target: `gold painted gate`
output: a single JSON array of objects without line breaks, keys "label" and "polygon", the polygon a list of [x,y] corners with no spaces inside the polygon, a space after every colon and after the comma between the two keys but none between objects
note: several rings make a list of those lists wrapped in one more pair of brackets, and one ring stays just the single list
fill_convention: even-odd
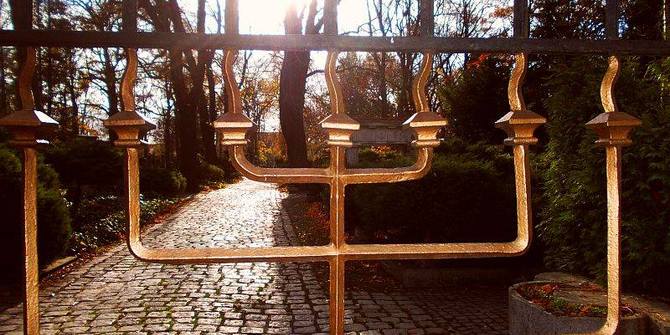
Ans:
[{"label": "gold painted gate", "polygon": [[[547,54],[565,53],[610,55],[608,69],[603,79],[600,94],[605,112],[587,124],[599,137],[598,144],[604,146],[606,154],[608,221],[608,312],[606,322],[596,334],[613,334],[618,328],[620,303],[620,209],[621,147],[631,144],[628,134],[640,121],[618,110],[613,92],[620,71],[619,54],[670,54],[670,42],[618,40],[618,0],[607,0],[607,40],[547,40],[529,39],[528,0],[514,0],[514,37],[506,39],[446,38],[433,36],[433,0],[420,0],[420,36],[396,38],[339,36],[337,25],[337,0],[325,0],[325,34],[316,36],[285,36],[241,35],[238,30],[237,0],[226,0],[226,35],[137,32],[137,0],[123,0],[123,32],[57,32],[32,30],[32,6],[30,0],[17,0],[16,4],[23,15],[15,30],[0,30],[0,46],[25,47],[25,55],[18,80],[21,109],[0,120],[0,125],[10,128],[14,136],[12,143],[24,151],[25,288],[24,333],[39,334],[38,280],[36,237],[36,146],[45,133],[57,126],[56,122],[41,112],[35,111],[30,85],[35,65],[35,47],[124,47],[128,63],[121,85],[122,110],[103,123],[119,137],[114,143],[125,150],[124,176],[127,195],[128,246],[133,255],[143,261],[180,264],[247,262],[327,262],[330,267],[330,334],[343,334],[344,314],[345,262],[359,260],[480,258],[519,256],[528,250],[532,237],[529,145],[536,144],[535,129],[546,122],[545,118],[527,110],[522,93],[528,53]],[[141,243],[139,220],[139,137],[153,126],[136,112],[133,91],[137,68],[137,48],[188,49],[225,49],[225,81],[230,111],[214,122],[221,144],[226,146],[235,168],[249,179],[272,183],[320,183],[330,186],[330,244],[325,246],[236,249],[149,249]],[[463,243],[364,245],[346,243],[344,233],[345,218],[344,201],[346,186],[354,184],[393,183],[423,178],[431,168],[434,146],[439,145],[438,132],[447,122],[429,109],[425,88],[432,65],[432,55],[437,52],[479,52],[514,53],[516,62],[510,78],[508,93],[511,111],[495,124],[509,135],[504,144],[513,146],[517,207],[517,239],[507,243]],[[253,125],[242,113],[240,93],[233,74],[232,65],[238,49],[287,50],[328,50],[325,75],[331,99],[331,115],[321,123],[329,135],[330,163],[328,168],[273,169],[256,167],[245,158],[246,133]],[[351,136],[361,126],[347,115],[339,82],[335,72],[338,51],[386,51],[423,52],[422,69],[413,83],[412,94],[417,113],[404,124],[416,133],[417,160],[411,167],[390,169],[351,169],[345,165],[345,149],[352,145]]]}]

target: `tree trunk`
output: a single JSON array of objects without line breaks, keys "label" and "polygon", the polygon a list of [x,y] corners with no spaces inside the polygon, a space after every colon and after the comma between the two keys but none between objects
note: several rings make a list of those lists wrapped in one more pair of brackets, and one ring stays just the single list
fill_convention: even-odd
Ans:
[{"label": "tree trunk", "polygon": [[8,98],[6,80],[5,56],[5,49],[0,49],[0,117],[10,113],[9,109]]},{"label": "tree trunk", "polygon": [[170,75],[175,95],[175,103],[176,107],[175,118],[175,128],[178,142],[177,145],[177,157],[179,169],[187,180],[189,189],[193,191],[198,189],[197,156],[197,119],[194,107],[189,103],[190,101],[183,71],[183,54],[182,50],[169,50],[170,68]]},{"label": "tree trunk", "polygon": [[103,52],[104,64],[104,78],[109,108],[108,113],[109,116],[116,114],[119,110],[119,104],[118,95],[116,87],[116,80],[117,82],[116,73],[114,67],[112,64],[111,56],[108,48],[104,48]]},{"label": "tree trunk", "polygon": [[204,149],[205,157],[208,162],[212,163],[217,161],[216,147],[215,142],[215,132],[212,125],[217,116],[216,93],[216,85],[213,72],[211,66],[212,66],[213,52],[208,61],[206,68],[206,74],[208,86],[208,109],[201,118],[206,118],[206,123],[207,127],[203,127],[202,138],[203,136]]},{"label": "tree trunk", "polygon": [[[168,51],[170,79],[175,99],[175,131],[177,139],[177,158],[179,169],[187,180],[189,189],[193,191],[197,190],[199,186],[198,159],[197,155],[199,150],[198,139],[198,111],[203,94],[204,64],[196,64],[191,51],[173,49]],[[147,0],[140,0],[140,6],[146,9],[147,14],[158,31],[169,32],[172,27],[175,32],[186,32],[177,0],[157,1],[155,5]],[[185,67],[184,60],[185,56],[191,76],[188,79],[184,72]],[[198,28],[202,28],[202,23],[198,22]],[[201,9],[198,16],[202,14]]]},{"label": "tree trunk", "polygon": [[279,98],[280,114],[280,122],[282,131],[287,147],[288,164],[292,167],[308,167],[306,140],[303,115],[304,109],[306,85],[306,77],[308,70],[310,59],[310,52],[303,52],[287,51],[285,54],[280,79],[280,94]]},{"label": "tree trunk", "polygon": [[[304,124],[304,108],[307,76],[310,62],[310,51],[285,51],[280,78],[280,94],[279,98],[280,112],[280,124],[287,148],[288,163],[292,167],[308,167],[306,139]],[[299,15],[295,4],[292,4],[287,11],[285,18],[285,34],[302,34],[302,15]],[[315,23],[317,1],[313,0],[310,5],[309,11],[305,26],[305,34],[317,34],[322,23]]]}]

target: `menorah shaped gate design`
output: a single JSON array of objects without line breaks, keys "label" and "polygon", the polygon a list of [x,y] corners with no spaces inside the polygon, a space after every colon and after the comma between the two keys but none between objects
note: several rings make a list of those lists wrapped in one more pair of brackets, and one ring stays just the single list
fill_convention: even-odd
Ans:
[{"label": "menorah shaped gate design", "polygon": [[[242,114],[239,91],[232,71],[236,49],[227,47],[225,57],[225,76],[230,112],[221,116],[213,125],[219,131],[221,143],[229,148],[229,155],[237,170],[250,179],[275,183],[320,183],[330,186],[330,244],[325,246],[277,247],[242,249],[149,249],[141,243],[139,219],[139,137],[153,126],[136,112],[133,91],[137,70],[137,51],[131,47],[126,49],[127,67],[121,83],[122,110],[104,122],[117,136],[115,144],[125,150],[124,170],[128,227],[128,245],[132,254],[143,261],[179,264],[225,263],[234,262],[327,262],[330,267],[330,334],[344,333],[344,307],[345,265],[346,261],[402,259],[430,259],[508,257],[522,255],[530,246],[532,233],[528,147],[538,141],[533,135],[536,128],[546,122],[545,118],[527,110],[521,93],[527,66],[527,52],[517,52],[508,90],[511,111],[495,124],[509,135],[505,143],[513,147],[517,204],[517,239],[507,243],[380,244],[355,245],[346,244],[344,232],[344,202],[346,186],[354,184],[391,183],[419,179],[428,173],[432,162],[433,148],[440,144],[436,134],[447,122],[430,110],[425,91],[435,50],[425,49],[421,70],[413,84],[412,94],[417,113],[404,124],[415,131],[416,163],[410,167],[390,169],[354,169],[346,167],[344,150],[351,145],[351,134],[361,126],[346,114],[341,88],[336,76],[337,50],[329,47],[325,74],[331,99],[331,114],[322,124],[327,131],[331,158],[329,168],[272,169],[253,166],[245,157],[246,133],[253,124]],[[35,49],[28,47],[18,80],[21,109],[0,120],[0,126],[7,126],[14,135],[13,144],[24,151],[24,229],[25,279],[24,330],[25,334],[39,334],[39,327],[36,234],[36,147],[39,138],[58,124],[52,119],[35,109],[30,86],[35,66]],[[608,219],[608,313],[605,325],[592,334],[614,334],[618,328],[620,300],[620,235],[620,213],[621,147],[630,144],[629,133],[640,121],[618,110],[613,91],[620,69],[619,56],[611,56],[600,93],[605,112],[587,124],[600,136],[597,143],[606,147]],[[433,0],[420,0],[421,43],[436,46],[432,37],[433,21]],[[20,32],[0,36],[3,45],[22,45],[32,38],[39,42],[28,42],[28,46],[53,44],[58,42],[43,40],[29,28],[19,26]],[[528,36],[528,10],[526,0],[515,0],[515,38],[521,41]],[[227,0],[226,15],[226,37],[243,47],[246,43],[237,41],[237,0]],[[325,0],[325,34],[337,38],[337,0]],[[137,4],[135,0],[124,0],[124,32],[136,32]],[[609,0],[607,4],[607,39],[617,40],[617,1]],[[584,52],[578,42],[574,48],[546,45],[547,50],[560,51],[564,48]],[[391,39],[381,50],[400,48]],[[608,44],[606,49],[625,49],[625,45]],[[96,43],[74,41],[67,44],[88,46]],[[408,43],[402,50],[413,50],[415,44]],[[120,43],[124,46],[143,43],[135,41]],[[341,45],[347,46],[348,41],[333,39]],[[637,41],[639,48],[644,49],[646,43]],[[105,35],[94,36],[99,43]],[[467,51],[477,49],[473,46],[462,48]],[[439,50],[450,49],[440,44]],[[490,42],[467,41],[474,44]],[[495,50],[495,41],[489,48]]]}]

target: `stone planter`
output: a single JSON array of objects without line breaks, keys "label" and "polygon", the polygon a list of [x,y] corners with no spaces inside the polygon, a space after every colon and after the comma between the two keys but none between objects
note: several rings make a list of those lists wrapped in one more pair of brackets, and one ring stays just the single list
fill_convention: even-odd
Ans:
[{"label": "stone planter", "polygon": [[[528,335],[567,334],[586,333],[595,331],[601,327],[604,323],[604,318],[588,317],[578,317],[556,316],[549,313],[540,307],[524,298],[517,292],[517,288],[523,285],[534,284],[546,284],[551,282],[539,281],[515,284],[509,290],[509,327],[511,335]],[[644,315],[638,313],[632,316],[624,317],[621,321],[620,329],[616,334],[623,335],[641,335],[646,334],[646,319]]]}]

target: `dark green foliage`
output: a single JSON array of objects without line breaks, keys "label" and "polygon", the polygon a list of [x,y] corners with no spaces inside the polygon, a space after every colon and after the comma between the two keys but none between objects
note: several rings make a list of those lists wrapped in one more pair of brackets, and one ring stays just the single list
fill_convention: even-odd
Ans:
[{"label": "dark green foliage", "polygon": [[473,143],[482,141],[492,144],[502,143],[505,134],[492,126],[498,119],[509,112],[509,105],[507,101],[507,84],[509,76],[510,66],[509,61],[488,55],[484,55],[478,60],[472,62],[468,67],[458,74],[456,79],[447,83],[438,90],[441,103],[450,124],[450,128],[458,137]]},{"label": "dark green foliage", "polygon": [[118,187],[121,183],[123,158],[122,151],[114,147],[112,143],[83,138],[77,138],[71,141],[60,142],[48,147],[45,153],[46,161],[53,166],[58,173],[63,184],[71,191],[75,188],[87,186],[100,190],[108,190]]},{"label": "dark green foliage", "polygon": [[3,146],[0,146],[0,207],[3,217],[0,224],[0,251],[4,257],[0,257],[0,265],[9,276],[1,276],[6,280],[12,280],[20,277],[22,272],[22,240],[22,229],[21,222],[22,218],[21,189],[22,178],[21,171],[21,164],[19,159],[14,153]]},{"label": "dark green foliage", "polygon": [[[115,196],[99,196],[86,199],[82,202],[79,210],[73,219],[77,222],[78,229],[73,233],[72,251],[76,253],[91,250],[118,241],[126,231],[127,223],[126,215],[122,200]],[[140,202],[140,220],[141,224],[145,224],[159,213],[177,202],[179,198],[167,198],[159,197],[148,199],[142,196]]]},{"label": "dark green foliage", "polygon": [[222,183],[225,181],[226,175],[223,169],[215,165],[202,161],[198,167],[198,183],[200,187],[214,186]]},{"label": "dark green foliage", "polygon": [[356,167],[365,168],[371,168],[375,167],[380,168],[388,168],[408,166],[412,165],[414,161],[412,157],[400,154],[399,152],[390,150],[386,151],[380,150],[376,151],[371,148],[360,149],[359,156],[359,163]]},{"label": "dark green foliage", "polygon": [[[549,121],[546,127],[549,137],[549,142],[542,157],[538,172],[542,177],[542,193],[545,200],[540,211],[542,220],[538,227],[540,237],[547,247],[546,263],[549,268],[583,273],[587,272],[594,275],[595,269],[589,269],[585,267],[602,265],[605,242],[604,229],[606,225],[604,219],[605,211],[604,174],[602,169],[603,155],[594,145],[595,136],[583,125],[600,112],[598,89],[604,64],[602,59],[584,58],[575,58],[569,63],[557,66],[545,89],[553,93],[545,102],[545,107],[549,112]],[[588,67],[592,71],[584,71],[584,67]]]},{"label": "dark green foliage", "polygon": [[[22,245],[23,241],[22,188],[23,179],[21,161],[18,155],[4,146],[0,146],[0,209],[4,216],[0,228],[0,251],[4,256],[0,258],[0,265],[12,276],[19,276],[22,272]],[[67,205],[62,195],[56,172],[40,160],[38,164],[38,183],[37,198],[38,244],[39,260],[41,265],[47,264],[67,250],[71,234],[71,220]]]},{"label": "dark green foliage", "polygon": [[[356,228],[357,242],[361,239],[367,242],[382,240],[388,242],[504,241],[510,241],[515,238],[516,230],[514,191],[511,169],[512,163],[510,156],[493,147],[482,145],[466,146],[463,141],[453,140],[443,145],[438,151],[430,174],[421,180],[396,184],[363,185],[351,186],[347,198],[348,213],[347,220],[348,226]],[[396,165],[407,165],[407,158],[397,160]],[[376,161],[384,161],[380,157]],[[368,166],[373,164],[363,163]]]},{"label": "dark green foliage", "polygon": [[[540,164],[539,173],[542,177],[543,207],[541,211],[542,220],[538,227],[540,238],[546,246],[546,263],[549,268],[587,274],[601,279],[605,276],[606,254],[606,201],[604,167],[604,149],[594,146],[595,136],[582,125],[602,111],[599,102],[598,89],[605,66],[604,59],[592,57],[572,58],[561,67],[555,68],[545,88],[553,94],[544,102],[549,115],[549,142]],[[668,126],[670,110],[661,103],[659,82],[643,78],[644,71],[636,66],[636,59],[626,63],[617,90],[621,110],[641,118],[644,125],[634,132],[634,145],[624,149],[622,214],[623,218],[623,282],[630,289],[662,294],[670,291],[670,286],[663,277],[670,269],[670,205],[668,198],[670,187],[670,148],[667,140],[670,136]]]},{"label": "dark green foliage", "polygon": [[141,168],[140,179],[140,189],[143,194],[152,195],[150,194],[167,195],[177,195],[183,193],[186,189],[187,181],[179,171],[164,168],[154,167]]},{"label": "dark green foliage", "polygon": [[48,188],[41,184],[38,188],[38,199],[37,203],[38,209],[38,214],[37,218],[38,224],[38,248],[39,260],[41,265],[46,265],[56,258],[63,255],[68,248],[72,232],[70,214],[66,202],[58,188]]}]

